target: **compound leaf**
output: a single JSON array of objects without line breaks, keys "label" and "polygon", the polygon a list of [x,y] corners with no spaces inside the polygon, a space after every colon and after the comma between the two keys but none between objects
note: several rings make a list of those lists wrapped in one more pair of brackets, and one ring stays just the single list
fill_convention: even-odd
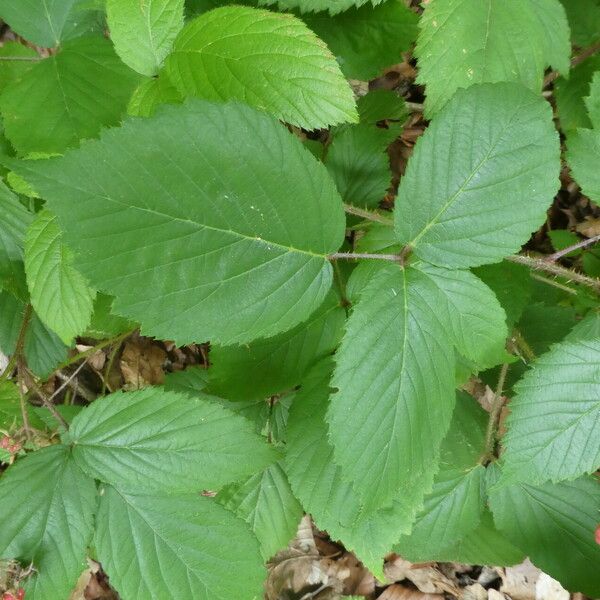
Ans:
[{"label": "compound leaf", "polygon": [[140,77],[123,64],[116,55],[109,41],[100,36],[92,36],[74,40],[65,45],[59,53],[43,60],[6,88],[0,97],[0,108],[4,121],[6,135],[20,153],[38,152],[59,153],[76,144],[83,138],[95,137],[103,126],[116,125],[125,111],[130,96]]},{"label": "compound leaf", "polygon": [[454,405],[454,353],[451,340],[439,318],[439,307],[445,300],[430,278],[414,268],[401,269],[398,265],[384,265],[376,270],[366,285],[348,321],[346,333],[336,356],[336,367],[331,385],[339,390],[332,397],[328,417],[335,459],[357,490],[376,505],[382,506],[389,502],[398,490],[412,486],[415,478],[435,473],[440,444],[447,430]]},{"label": "compound leaf", "polygon": [[584,341],[563,343],[555,346],[535,362],[532,368],[515,387],[517,393],[510,403],[510,412],[506,424],[508,431],[503,441],[506,450],[503,455],[505,475],[533,484],[575,478],[583,474],[594,472],[600,465],[600,438],[597,434],[600,423],[600,339]]},{"label": "compound leaf", "polygon": [[96,488],[93,480],[87,477],[71,459],[69,448],[59,445],[54,445],[34,452],[18,460],[0,479],[0,499],[3,509],[0,515],[0,557],[6,559],[16,559],[25,564],[33,563],[36,572],[26,583],[26,596],[35,600],[54,600],[68,597],[80,574],[86,566],[86,549],[92,536],[93,520],[96,504]]},{"label": "compound leaf", "polygon": [[527,554],[535,565],[559,581],[565,588],[582,592],[592,597],[600,595],[600,577],[597,570],[590,566],[600,563],[600,546],[594,541],[594,532],[598,523],[598,508],[600,504],[600,487],[593,477],[585,477],[571,482],[549,483],[538,486],[521,483],[514,485],[492,488],[490,492],[490,503],[496,524],[502,533]]},{"label": "compound leaf", "polygon": [[117,392],[96,401],[73,419],[68,438],[73,445],[73,456],[82,469],[91,476],[108,483],[132,487],[143,490],[168,489],[175,492],[213,489],[239,479],[265,467],[276,458],[275,452],[255,434],[249,421],[225,409],[205,395],[199,393],[195,397],[153,387],[131,393]]},{"label": "compound leaf", "polygon": [[[241,104],[218,104],[196,100],[181,106],[165,106],[155,118],[131,120],[121,128],[108,131],[101,138],[63,156],[45,161],[11,162],[11,166],[32,182],[47,200],[50,209],[58,218],[68,246],[76,252],[78,269],[98,289],[116,296],[113,311],[141,323],[143,333],[182,344],[207,340],[223,344],[241,343],[286,331],[306,319],[322,303],[332,283],[332,268],[326,256],[338,249],[343,240],[345,222],[341,200],[324,167],[276,120]],[[272,168],[276,164],[286,164],[285,170]]]},{"label": "compound leaf", "polygon": [[25,245],[25,267],[32,305],[40,319],[68,345],[75,336],[82,334],[90,322],[93,306],[94,294],[83,277],[73,266],[73,259],[70,249],[66,247],[62,241],[62,233],[59,228],[54,215],[45,210],[38,214],[28,230]]},{"label": "compound leaf", "polygon": [[167,75],[183,96],[197,96],[211,100],[239,100],[271,113],[283,121],[309,129],[316,129],[343,122],[358,120],[352,91],[328,49],[301,20],[290,14],[280,14],[250,7],[228,6],[207,12],[186,25],[175,41],[173,52],[166,61]]},{"label": "compound leaf", "polygon": [[116,52],[127,65],[138,72],[148,76],[155,75],[171,50],[174,40],[184,23],[184,0],[146,0],[135,2],[128,0],[107,0],[106,7],[108,24]]},{"label": "compound leaf", "polygon": [[280,549],[285,548],[290,540],[294,537],[303,514],[301,506],[294,496],[285,473],[280,463],[275,463],[263,471],[252,476],[246,481],[229,485],[222,489],[217,496],[217,501],[243,519],[249,524],[260,545],[263,558],[267,560],[276,554]]},{"label": "compound leaf", "polygon": [[103,485],[97,521],[95,544],[99,558],[111,581],[122,597],[132,600],[161,600],[165,598],[193,598],[199,600],[258,600],[262,595],[262,581],[265,574],[257,543],[244,522],[209,498],[201,497],[196,494],[176,495],[165,494],[147,495]]},{"label": "compound leaf", "polygon": [[553,124],[551,106],[541,98],[516,83],[479,84],[459,91],[432,123],[417,143],[400,186],[395,208],[395,227],[399,241],[412,247],[417,256],[436,265],[451,267],[467,267],[496,262],[519,249],[529,238],[532,232],[544,222],[547,208],[559,186],[560,152],[558,136]]},{"label": "compound leaf", "polygon": [[420,22],[421,29],[415,51],[419,67],[418,83],[426,84],[425,115],[430,117],[441,109],[457,90],[477,83],[509,81],[521,83],[535,92],[540,93],[545,67],[549,64],[564,72],[568,71],[570,54],[569,31],[565,13],[557,0],[538,0],[534,2],[483,0],[437,0],[427,4]]}]

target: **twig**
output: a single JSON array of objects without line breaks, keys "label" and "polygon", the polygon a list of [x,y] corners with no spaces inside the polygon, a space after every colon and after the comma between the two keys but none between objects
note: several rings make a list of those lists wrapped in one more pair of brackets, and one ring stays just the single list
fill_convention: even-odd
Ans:
[{"label": "twig", "polygon": [[600,234],[581,241],[545,257],[544,261],[545,260],[549,262],[555,262],[557,261],[571,252],[589,246],[600,240]]},{"label": "twig", "polygon": [[405,104],[409,111],[412,112],[422,112],[424,111],[424,107],[423,103],[418,103],[406,101]]},{"label": "twig", "polygon": [[400,262],[401,258],[401,254],[382,254],[360,253],[335,253],[328,255],[328,259],[333,260],[345,259],[346,260],[365,259],[382,260],[396,262]]},{"label": "twig", "polygon": [[69,385],[86,364],[87,361],[83,361],[75,370],[70,376],[66,376],[60,372],[56,373],[63,382],[53,393],[49,398],[49,401],[52,402],[57,395],[68,385]]},{"label": "twig", "polygon": [[344,211],[349,214],[350,214],[375,222],[381,223],[387,225],[393,225],[393,220],[373,211],[370,211],[366,209],[362,209],[349,204],[344,203]]},{"label": "twig", "polygon": [[512,262],[526,266],[534,270],[544,271],[553,275],[562,277],[566,279],[583,285],[594,290],[596,293],[600,293],[600,280],[586,276],[572,270],[547,261],[545,258],[536,258],[524,255],[514,255],[506,257],[506,260]]},{"label": "twig", "polygon": [[32,433],[31,426],[29,420],[29,416],[27,410],[27,406],[23,389],[23,383],[20,368],[17,373],[17,385],[19,396],[20,403],[20,407],[26,439],[31,442],[32,437]]},{"label": "twig", "polygon": [[19,373],[22,373],[28,388],[32,389],[41,400],[45,408],[47,408],[52,415],[66,431],[69,427],[68,424],[42,389],[36,383],[33,376],[20,360]]},{"label": "twig", "polygon": [[113,350],[112,350],[108,361],[107,366],[102,377],[102,396],[106,395],[106,391],[113,392],[109,384],[109,378],[118,352],[121,347],[123,340],[121,340],[117,343],[115,343]]},{"label": "twig", "polygon": [[25,308],[23,315],[23,318],[15,346],[15,349],[6,368],[0,377],[0,382],[1,382],[8,378],[16,365],[19,358],[23,350],[26,334],[33,312],[32,306],[28,303]]},{"label": "twig", "polygon": [[504,404],[504,400],[502,394],[505,383],[508,370],[510,364],[504,363],[501,369],[491,408],[486,434],[484,460],[487,464],[495,455],[497,439],[497,435],[501,412]]}]

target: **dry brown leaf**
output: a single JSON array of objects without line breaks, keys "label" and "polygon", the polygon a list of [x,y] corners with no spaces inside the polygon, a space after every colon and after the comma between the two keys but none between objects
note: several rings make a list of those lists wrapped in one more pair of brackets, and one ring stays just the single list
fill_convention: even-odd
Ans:
[{"label": "dry brown leaf", "polygon": [[470,585],[463,588],[460,598],[463,600],[488,600],[488,593],[486,589],[479,583],[474,584]]},{"label": "dry brown leaf", "polygon": [[576,231],[587,237],[592,237],[600,235],[600,219],[591,218],[576,225]]},{"label": "dry brown leaf", "polygon": [[496,590],[492,588],[488,590],[488,597],[487,595],[488,600],[507,600],[507,597],[503,594],[497,590]]},{"label": "dry brown leaf", "polygon": [[387,580],[391,583],[407,579],[413,583],[421,592],[432,594],[439,594],[448,593],[458,598],[460,593],[458,585],[440,571],[435,565],[435,563],[413,564],[397,556],[384,564],[384,573]]},{"label": "dry brown leaf", "polygon": [[163,366],[166,359],[166,352],[147,338],[138,338],[130,340],[126,343],[121,357],[120,365],[125,383],[125,389],[139,389],[146,386],[160,384],[164,381],[164,375]]},{"label": "dry brown leaf", "polygon": [[528,559],[518,565],[499,570],[503,581],[500,591],[508,595],[514,600],[535,600],[536,596],[536,584],[541,572],[538,568],[533,565]]},{"label": "dry brown leaf", "polygon": [[397,584],[393,584],[384,590],[384,592],[379,596],[378,600],[443,600],[444,596],[437,594],[429,594]]},{"label": "dry brown leaf", "polygon": [[345,553],[337,562],[340,566],[348,569],[349,575],[344,581],[344,586],[343,593],[346,595],[366,596],[375,593],[375,578],[352,553]]},{"label": "dry brown leaf", "polygon": [[545,573],[541,572],[535,586],[536,600],[569,600],[570,596],[569,592],[564,589],[560,583]]}]

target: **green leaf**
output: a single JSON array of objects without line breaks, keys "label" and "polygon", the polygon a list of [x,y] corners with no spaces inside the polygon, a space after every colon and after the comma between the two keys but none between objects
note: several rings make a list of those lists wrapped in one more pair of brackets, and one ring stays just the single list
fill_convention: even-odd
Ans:
[{"label": "green leaf", "polygon": [[259,4],[270,5],[276,4],[280,10],[299,9],[302,13],[312,12],[329,11],[330,14],[334,15],[354,7],[359,7],[370,3],[372,6],[376,6],[385,0],[259,0]]},{"label": "green leaf", "polygon": [[443,312],[442,320],[455,346],[460,353],[481,368],[489,367],[502,362],[505,352],[505,344],[508,333],[505,313],[492,290],[469,271],[447,270],[423,264],[416,267],[422,272],[427,275],[445,298],[445,303],[437,307],[438,311]]},{"label": "green leaf", "polygon": [[8,24],[12,30],[32,43],[44,47],[51,47],[94,29],[99,29],[100,20],[97,12],[86,7],[87,0],[20,0],[16,2],[12,0],[0,0],[0,18]]},{"label": "green leaf", "polygon": [[532,368],[516,387],[517,395],[511,400],[510,411],[506,424],[509,429],[503,440],[505,451],[503,455],[505,475],[511,479],[515,478],[532,484],[576,478],[582,474],[594,472],[600,465],[600,437],[596,434],[600,420],[600,340],[561,343],[555,346],[533,364]]},{"label": "green leaf", "polygon": [[93,480],[85,476],[73,462],[66,447],[54,445],[34,452],[18,460],[0,479],[0,502],[3,508],[0,514],[0,557],[19,560],[24,566],[33,563],[35,572],[25,585],[27,597],[33,600],[54,600],[68,597],[80,574],[86,567],[86,550],[92,534],[94,513],[96,508],[96,488]]},{"label": "green leaf", "polygon": [[592,44],[600,39],[600,0],[561,0],[567,15],[571,32],[571,37],[573,44],[582,47],[587,46]]},{"label": "green leaf", "polygon": [[396,128],[392,131],[375,127],[369,124],[359,124],[351,127],[345,127],[334,134],[332,142],[328,147],[325,163],[334,182],[344,202],[363,207],[376,207],[384,198],[388,189],[391,185],[392,176],[388,156],[386,150],[397,134]]},{"label": "green leaf", "polygon": [[133,93],[127,109],[128,114],[135,116],[148,117],[153,115],[157,107],[162,104],[177,104],[181,103],[183,99],[181,95],[175,88],[163,71],[158,77],[144,80]]},{"label": "green leaf", "polygon": [[248,523],[259,542],[263,559],[267,560],[273,556],[281,549],[286,547],[288,543],[295,535],[303,513],[302,508],[293,494],[284,471],[279,463],[275,463],[263,471],[254,475],[244,482],[229,485],[221,490],[217,496],[217,501]]},{"label": "green leaf", "polygon": [[534,564],[560,582],[565,588],[595,597],[600,594],[600,575],[594,565],[600,564],[600,546],[594,541],[594,532],[598,522],[598,508],[600,504],[600,487],[595,479],[586,477],[571,482],[547,483],[537,487],[524,483],[490,490],[490,503],[497,526],[509,539],[526,553]]},{"label": "green leaf", "polygon": [[[271,117],[239,104],[216,104],[196,100],[183,106],[167,106],[154,118],[128,121],[122,128],[108,131],[99,140],[59,158],[10,164],[42,193],[63,229],[67,245],[78,255],[77,266],[96,288],[116,296],[113,312],[141,322],[143,334],[176,341],[178,345],[207,340],[222,344],[242,343],[283,332],[305,320],[322,303],[332,283],[332,268],[326,257],[343,242],[345,221],[341,200],[325,170],[300,142]],[[273,164],[286,164],[286,170],[273,169]],[[151,282],[151,293],[139,294]]]},{"label": "green leaf", "polygon": [[580,321],[575,325],[564,339],[566,341],[575,342],[593,340],[596,338],[600,338],[600,313],[593,311],[591,311]]},{"label": "green leaf", "polygon": [[229,6],[209,11],[187,24],[176,39],[173,52],[166,60],[167,74],[179,92],[185,96],[197,96],[211,100],[239,100],[271,113],[283,121],[309,129],[316,129],[343,122],[358,120],[352,90],[345,80],[334,58],[324,45],[306,26],[301,20],[290,14],[279,14],[251,7]]},{"label": "green leaf", "polygon": [[418,59],[419,73],[417,82],[426,85],[425,115],[429,118],[440,110],[457,90],[478,83],[507,81],[520,83],[535,92],[540,93],[545,67],[550,65],[564,73],[568,72],[570,55],[569,30],[564,10],[557,0],[539,0],[528,2],[517,0],[436,0],[427,4],[420,22],[420,31],[415,52]]},{"label": "green leaf", "polygon": [[93,311],[90,324],[86,332],[86,336],[98,339],[109,338],[134,329],[137,326],[132,322],[111,312],[114,298],[105,294],[97,294],[94,302]]},{"label": "green leaf", "polygon": [[[26,59],[39,59],[37,52],[31,48],[17,42],[7,41],[0,49],[0,93],[4,90],[6,86],[21,77],[36,64],[36,60],[25,60]],[[23,60],[9,60],[10,57],[17,57]]]},{"label": "green leaf", "polygon": [[[579,237],[576,234],[568,230],[558,229],[548,231],[547,234],[551,241],[555,251],[561,251],[581,241]],[[566,254],[565,257],[573,257],[578,256],[582,253],[582,249],[576,249]]]},{"label": "green leaf", "polygon": [[401,538],[398,551],[403,555],[414,554],[421,556],[435,556],[439,549],[453,544],[475,529],[479,524],[484,506],[484,495],[485,469],[479,462],[484,451],[487,415],[474,399],[464,393],[459,393],[449,431],[441,447],[440,470],[435,477],[432,491],[425,498],[423,509],[419,514],[410,535]]},{"label": "green leaf", "polygon": [[208,384],[209,380],[208,370],[202,366],[191,366],[182,371],[177,371],[166,375],[164,381],[164,388],[168,391],[172,391],[186,393],[195,396],[200,392],[204,391]]},{"label": "green leaf", "polygon": [[593,74],[600,69],[600,56],[592,56],[572,69],[568,79],[562,77],[557,79],[554,85],[554,94],[562,132],[569,134],[579,127],[591,127],[590,121],[584,99],[590,92],[590,84]]},{"label": "green leaf", "polygon": [[600,129],[596,130],[578,129],[577,132],[570,135],[567,142],[567,160],[575,180],[581,187],[582,192],[589,198],[596,203],[600,203],[600,173],[597,168],[600,157]]},{"label": "green leaf", "polygon": [[375,505],[384,506],[401,489],[415,485],[415,480],[435,472],[440,444],[448,428],[455,400],[454,385],[454,354],[451,341],[444,329],[439,308],[446,300],[429,277],[414,268],[401,269],[398,265],[386,264],[375,272],[361,294],[348,321],[346,333],[336,356],[336,367],[331,385],[339,390],[332,397],[328,417],[336,461],[360,493]]},{"label": "green leaf", "polygon": [[325,42],[336,57],[345,76],[349,78],[367,80],[376,77],[384,67],[403,62],[402,54],[408,50],[417,37],[417,27],[418,17],[416,13],[410,10],[402,0],[389,0],[376,7],[365,5],[359,8],[353,8],[336,16],[330,16],[325,13],[304,16],[303,20]]},{"label": "green leaf", "polygon": [[40,319],[63,340],[64,344],[70,344],[74,337],[83,333],[90,322],[93,305],[94,294],[83,277],[73,266],[72,252],[62,243],[62,235],[54,215],[45,210],[39,213],[28,229],[25,245],[25,266],[32,305]]},{"label": "green leaf", "polygon": [[[66,359],[68,349],[53,332],[49,331],[34,312],[27,328],[24,343],[24,353],[28,367],[37,375],[43,378],[50,374],[60,362]],[[0,330],[0,350],[9,356],[14,353],[20,328],[24,317],[25,303],[5,291],[0,291]]]},{"label": "green leaf", "polygon": [[478,85],[458,92],[427,129],[417,144],[399,188],[395,211],[395,227],[399,241],[410,246],[418,257],[440,266],[467,267],[496,262],[520,249],[534,230],[544,223],[546,212],[559,186],[560,152],[558,136],[553,124],[551,106],[545,101],[517,84],[500,83]]},{"label": "green leaf", "polygon": [[18,389],[14,383],[10,381],[0,381],[0,429],[6,430],[11,428],[14,424],[22,422],[22,414],[20,406],[20,399]]},{"label": "green leaf", "polygon": [[133,69],[145,75],[151,76],[157,73],[164,60],[171,50],[175,38],[184,24],[184,0],[145,0],[141,2],[131,2],[131,0],[106,0],[107,20],[111,37],[117,53],[125,63]]},{"label": "green leaf", "polygon": [[584,99],[592,125],[596,129],[600,130],[600,70],[593,75],[590,85],[590,95]]},{"label": "green leaf", "polygon": [[359,98],[357,102],[357,107],[361,123],[369,123],[374,124],[380,121],[388,119],[395,120],[402,122],[408,117],[408,111],[404,99],[392,91],[383,89],[369,91],[366,95]]},{"label": "green leaf", "polygon": [[233,400],[243,400],[263,398],[292,389],[299,384],[306,371],[317,361],[334,351],[342,335],[345,322],[345,311],[342,307],[336,294],[331,290],[323,304],[303,323],[290,330],[272,338],[258,340],[242,346],[211,346],[210,356],[211,366],[208,373],[210,377],[209,391],[223,397]]},{"label": "green leaf", "polygon": [[532,287],[529,269],[519,264],[504,261],[499,263],[487,265],[473,270],[474,274],[492,289],[506,313],[506,320],[509,330],[519,320],[532,295]]},{"label": "green leaf", "polygon": [[0,180],[0,213],[3,217],[0,221],[0,289],[6,289],[20,296],[26,295],[26,290],[24,282],[23,248],[26,229],[31,222],[33,217],[19,201],[17,197]]},{"label": "green leaf", "polygon": [[254,432],[249,422],[225,409],[203,395],[193,397],[152,387],[131,393],[118,392],[97,400],[74,419],[67,438],[73,445],[73,456],[82,469],[91,476],[105,482],[145,490],[168,489],[174,492],[213,489],[251,474],[270,464],[276,455]]},{"label": "green leaf", "polygon": [[103,485],[97,521],[95,544],[99,559],[121,597],[131,600],[162,600],[166,598],[193,598],[197,600],[257,600],[262,597],[262,581],[265,575],[257,543],[243,521],[237,518],[213,500],[195,495],[170,495],[163,492],[154,496],[143,495]]},{"label": "green leaf", "polygon": [[403,557],[412,562],[427,562],[431,561],[448,562],[456,562],[470,564],[480,564],[492,566],[508,566],[520,563],[525,559],[525,554],[514,545],[496,529],[491,512],[485,508],[482,513],[480,522],[476,528],[456,542],[444,548],[435,547],[420,551],[407,547],[402,547]]},{"label": "green leaf", "polygon": [[290,410],[286,451],[285,466],[293,492],[300,500],[305,510],[311,514],[318,527],[327,531],[333,539],[342,541],[346,548],[352,551],[376,575],[383,579],[383,558],[403,533],[409,533],[417,512],[422,506],[423,490],[431,486],[432,478],[427,475],[414,486],[398,489],[390,505],[375,511],[365,509],[360,497],[334,461],[333,449],[328,440],[328,430],[325,417],[329,402],[330,387],[329,382],[333,365],[332,359],[328,358],[315,365],[307,377]]},{"label": "green leaf", "polygon": [[0,98],[0,109],[4,118],[6,135],[18,151],[23,154],[31,152],[63,152],[66,148],[76,145],[80,139],[97,136],[103,126],[116,125],[120,120],[132,92],[139,80],[139,76],[125,66],[116,55],[109,41],[100,36],[82,38],[65,44],[60,52],[38,63],[20,78],[6,87]]}]

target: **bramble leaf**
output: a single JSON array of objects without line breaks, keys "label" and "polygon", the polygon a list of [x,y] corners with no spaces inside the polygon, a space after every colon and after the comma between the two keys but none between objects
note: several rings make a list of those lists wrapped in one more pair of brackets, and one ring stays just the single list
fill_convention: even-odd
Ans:
[{"label": "bramble leaf", "polygon": [[420,22],[421,29],[415,51],[419,68],[418,82],[426,85],[425,115],[430,117],[439,111],[458,90],[478,83],[507,81],[520,83],[538,94],[541,90],[545,67],[550,65],[566,74],[569,68],[570,49],[568,24],[564,10],[557,0],[539,0],[528,2],[517,0],[436,0],[427,4]]},{"label": "bramble leaf", "polygon": [[517,84],[499,83],[478,85],[459,91],[432,123],[417,143],[400,186],[395,206],[395,228],[399,241],[410,246],[418,257],[440,266],[463,268],[496,262],[520,249],[532,232],[544,222],[546,211],[559,187],[560,153],[558,136],[552,121],[552,112],[548,103]]},{"label": "bramble leaf", "polygon": [[[278,334],[305,320],[321,304],[332,283],[332,268],[325,256],[339,248],[343,239],[345,222],[341,200],[324,167],[275,119],[239,104],[217,104],[196,100],[181,106],[166,106],[153,118],[129,121],[122,128],[107,131],[98,142],[90,142],[62,157],[43,161],[11,162],[11,166],[29,180],[47,200],[49,208],[58,217],[67,245],[75,251],[78,268],[96,288],[116,296],[113,311],[141,323],[143,333],[180,344],[208,340],[223,344],[241,343]],[[285,171],[272,166],[285,163]],[[139,294],[150,285],[151,293]]]},{"label": "bramble leaf", "polygon": [[600,577],[597,570],[589,567],[600,563],[600,546],[594,541],[594,531],[598,522],[598,508],[600,504],[600,486],[595,478],[585,477],[570,482],[548,483],[538,486],[523,483],[490,489],[490,502],[495,521],[501,532],[526,553],[534,564],[559,581],[568,589],[580,591],[592,597],[600,595]]},{"label": "bramble leaf", "polygon": [[294,537],[303,514],[301,506],[294,496],[285,473],[280,463],[274,463],[261,472],[254,475],[244,482],[228,485],[219,492],[216,498],[218,502],[244,520],[249,524],[260,545],[263,558],[267,560],[276,554],[280,550],[286,547],[289,541]]},{"label": "bramble leaf", "polygon": [[192,494],[180,495],[165,494],[143,495],[135,491],[106,485],[102,487],[94,543],[100,560],[111,581],[122,597],[132,600],[161,600],[167,598],[192,598],[199,600],[258,600],[261,596],[262,580],[265,575],[257,543],[244,522],[211,499]]},{"label": "bramble leaf", "polygon": [[502,440],[506,450],[503,455],[504,473],[509,480],[518,479],[532,484],[576,478],[581,475],[594,472],[600,465],[600,438],[597,433],[600,422],[600,340],[576,341],[556,345],[533,364],[532,368],[516,386],[517,393],[510,403],[510,412],[506,424],[508,432]]},{"label": "bramble leaf", "polygon": [[279,10],[285,10],[298,9],[304,13],[308,13],[325,11],[329,11],[330,14],[334,15],[347,10],[353,7],[359,7],[368,4],[376,6],[385,0],[259,0],[259,4],[270,5],[277,4]]},{"label": "bramble leaf", "polygon": [[55,445],[38,450],[20,459],[0,478],[0,558],[17,559],[25,565],[32,563],[35,569],[33,576],[28,579],[25,587],[27,598],[34,600],[54,600],[68,597],[80,574],[86,566],[86,550],[92,536],[93,522],[97,499],[95,482],[86,476],[71,459],[69,448],[59,445]]},{"label": "bramble leaf", "polygon": [[107,14],[107,20],[111,37],[117,53],[126,64],[138,72],[148,76],[155,75],[171,50],[173,42],[184,23],[184,0],[145,0],[141,2],[133,2],[129,0],[107,0],[106,6]]},{"label": "bramble leaf", "polygon": [[139,76],[123,64],[116,55],[109,41],[100,36],[90,36],[66,43],[58,54],[50,56],[37,64],[20,78],[5,88],[0,98],[0,108],[4,121],[6,135],[20,153],[38,152],[57,153],[75,145],[82,139],[97,136],[102,127],[118,124],[132,92],[139,80]]},{"label": "bramble leaf", "polygon": [[254,473],[271,463],[277,456],[253,431],[251,423],[223,408],[203,394],[193,397],[152,387],[142,390],[128,393],[118,392],[97,400],[74,418],[66,439],[73,444],[73,456],[82,469],[91,476],[107,483],[143,490],[168,489],[173,492],[213,489]]},{"label": "bramble leaf", "polygon": [[256,8],[239,6],[227,6],[207,12],[188,23],[177,37],[172,54],[166,60],[165,67],[168,77],[183,96],[195,96],[214,101],[238,100],[271,113],[283,121],[309,129],[315,129],[343,122],[358,120],[352,92],[328,49],[301,20],[290,14],[279,14]]},{"label": "bramble leaf", "polygon": [[38,214],[28,230],[25,245],[25,266],[32,304],[39,318],[67,344],[71,343],[74,337],[83,333],[90,322],[93,306],[94,294],[83,277],[73,266],[72,252],[62,243],[62,233],[59,228],[54,215],[44,210]]},{"label": "bramble leaf", "polygon": [[387,263],[375,271],[354,307],[347,324],[347,330],[337,354],[332,386],[339,390],[331,398],[328,416],[335,460],[341,466],[344,476],[354,482],[354,486],[365,500],[376,506],[386,505],[400,489],[409,488],[424,475],[435,473],[440,444],[448,428],[455,400],[454,385],[454,351],[439,310],[446,300],[430,278],[418,270]]}]

